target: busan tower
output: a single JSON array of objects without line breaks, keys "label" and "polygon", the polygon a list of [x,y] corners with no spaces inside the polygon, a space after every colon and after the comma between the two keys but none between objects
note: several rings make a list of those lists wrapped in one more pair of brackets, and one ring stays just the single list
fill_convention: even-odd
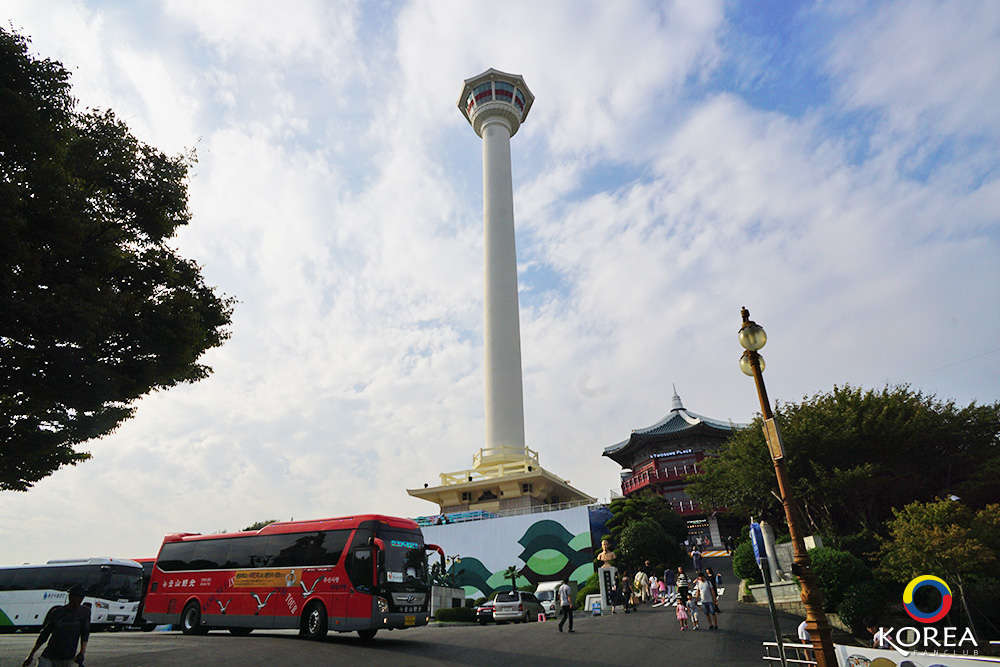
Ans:
[{"label": "busan tower", "polygon": [[441,474],[441,485],[407,491],[411,495],[438,503],[442,512],[479,510],[490,511],[595,500],[540,467],[537,453],[525,446],[523,397],[510,141],[528,115],[534,98],[521,76],[490,69],[465,81],[457,105],[483,143],[484,249],[485,447],[473,456],[473,469]]},{"label": "busan tower", "polygon": [[528,114],[534,98],[521,77],[492,69],[465,81],[458,106],[483,142],[484,279],[485,413],[487,446],[504,446],[523,449],[525,445],[521,357],[510,141]]}]

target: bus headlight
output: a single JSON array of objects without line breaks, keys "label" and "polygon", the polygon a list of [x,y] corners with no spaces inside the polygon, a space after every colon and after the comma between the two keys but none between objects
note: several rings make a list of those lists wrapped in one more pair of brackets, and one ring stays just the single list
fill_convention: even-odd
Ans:
[{"label": "bus headlight", "polygon": [[387,600],[383,597],[376,597],[378,611],[381,613],[389,613],[389,604]]}]

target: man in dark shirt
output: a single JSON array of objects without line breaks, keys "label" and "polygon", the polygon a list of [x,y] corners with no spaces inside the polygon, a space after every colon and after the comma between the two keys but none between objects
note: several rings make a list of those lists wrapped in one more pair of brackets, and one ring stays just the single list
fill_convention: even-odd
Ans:
[{"label": "man in dark shirt", "polygon": [[[48,644],[40,656],[39,667],[72,667],[75,657],[77,662],[82,663],[89,638],[91,608],[82,605],[85,592],[82,586],[73,586],[68,593],[68,604],[54,609],[47,619],[37,641],[22,666],[28,667],[32,662],[35,653],[48,639]],[[78,641],[81,648],[77,654]]]}]

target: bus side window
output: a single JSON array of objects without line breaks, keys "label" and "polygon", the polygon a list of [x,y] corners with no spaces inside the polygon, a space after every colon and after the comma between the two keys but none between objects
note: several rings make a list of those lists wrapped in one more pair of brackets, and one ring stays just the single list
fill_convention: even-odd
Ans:
[{"label": "bus side window", "polygon": [[194,542],[171,542],[163,545],[159,556],[157,562],[158,567],[164,571],[179,571],[190,569],[191,556],[193,551],[194,546]]},{"label": "bus side window", "polygon": [[23,590],[30,590],[40,588],[39,583],[40,576],[39,575],[40,570],[23,569],[14,572],[9,583],[8,590],[14,591]]}]

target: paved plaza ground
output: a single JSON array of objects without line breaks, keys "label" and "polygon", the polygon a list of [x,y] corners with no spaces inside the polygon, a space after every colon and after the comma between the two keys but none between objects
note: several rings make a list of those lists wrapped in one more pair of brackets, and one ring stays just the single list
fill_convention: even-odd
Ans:
[{"label": "paved plaza ground", "polygon": [[[713,558],[705,563],[719,569],[728,585],[719,617],[720,631],[680,631],[672,608],[640,607],[637,613],[597,616],[577,613],[575,634],[559,633],[555,622],[500,626],[448,625],[379,633],[374,642],[365,646],[355,634],[332,634],[320,642],[307,642],[288,631],[257,631],[242,639],[220,630],[204,636],[184,636],[177,632],[153,632],[99,633],[92,635],[86,663],[91,667],[275,666],[338,665],[454,665],[489,666],[544,665],[554,667],[620,665],[670,665],[695,667],[763,664],[761,642],[774,638],[767,608],[736,603],[734,581],[728,558]],[[35,635],[0,635],[0,667],[20,665]],[[780,616],[782,633],[793,634],[800,619],[788,614]]]}]

